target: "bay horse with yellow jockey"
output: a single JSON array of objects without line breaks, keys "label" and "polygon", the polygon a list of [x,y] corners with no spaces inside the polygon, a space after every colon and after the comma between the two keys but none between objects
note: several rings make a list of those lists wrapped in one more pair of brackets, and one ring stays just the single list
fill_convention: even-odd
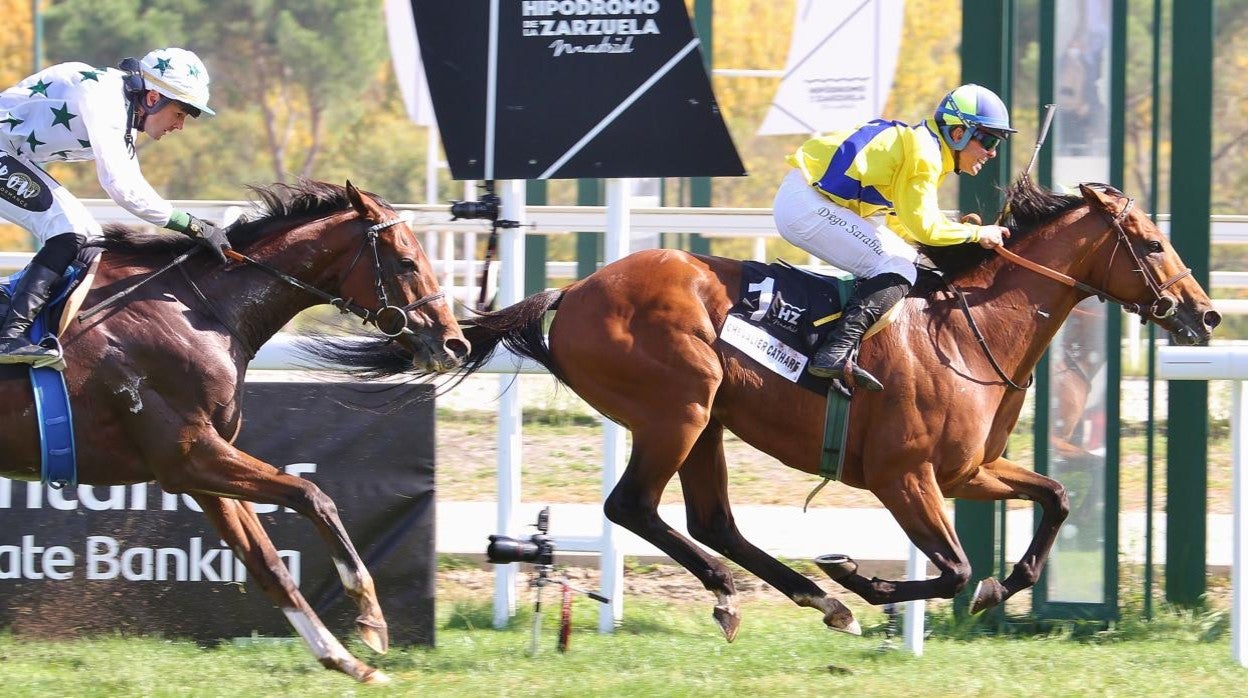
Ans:
[{"label": "bay horse with yellow jockey", "polygon": [[[995,605],[1035,583],[1070,505],[1063,485],[1006,459],[1005,448],[1023,405],[1028,377],[1075,304],[1092,295],[1117,302],[1164,328],[1181,344],[1206,344],[1220,319],[1209,298],[1163,234],[1123,193],[1104,185],[1082,185],[1078,196],[1043,191],[1024,177],[1007,191],[1013,236],[1000,254],[971,245],[925,249],[948,283],[906,299],[892,323],[862,345],[860,363],[887,386],[883,392],[858,392],[850,401],[841,483],[873,492],[939,573],[934,578],[903,581],[864,577],[848,556],[822,566],[838,582],[874,605],[956,595],[972,578],[972,569],[944,506],[944,498],[1034,500],[1043,513],[1030,545],[1006,580],[983,579],[973,597],[975,612]],[[666,249],[633,253],[562,289],[540,292],[504,309],[463,321],[473,351],[455,375],[471,375],[501,346],[538,362],[601,413],[631,430],[632,446],[627,468],[605,502],[606,517],[650,542],[695,575],[716,598],[713,616],[730,642],[741,620],[730,568],[667,524],[656,511],[663,491],[673,476],[680,478],[689,535],[765,581],[800,605],[818,609],[829,627],[854,632],[859,628],[849,609],[810,580],[753,545],[738,530],[730,507],[724,429],[788,466],[814,475],[820,471],[827,398],[776,374],[719,337],[742,284],[742,262]],[[411,371],[410,364],[388,347],[324,347],[321,355],[372,376]],[[852,548],[854,531],[828,531],[828,537]],[[547,337],[543,332],[546,314],[554,310]]]}]

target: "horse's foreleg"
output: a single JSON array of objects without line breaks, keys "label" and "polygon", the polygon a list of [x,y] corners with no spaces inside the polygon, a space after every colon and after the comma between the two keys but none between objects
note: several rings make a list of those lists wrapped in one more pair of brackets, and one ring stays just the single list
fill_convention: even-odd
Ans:
[{"label": "horse's foreleg", "polygon": [[972,479],[950,490],[948,495],[959,498],[981,500],[1024,499],[1039,503],[1042,510],[1041,520],[1023,557],[1017,562],[1009,576],[1002,583],[991,577],[982,581],[976,589],[971,610],[976,613],[999,604],[1018,592],[1034,585],[1037,581],[1060,527],[1069,514],[1069,504],[1065,488],[1056,481],[1021,467],[1003,458],[983,465]]},{"label": "horse's foreleg", "polygon": [[[723,426],[713,419],[700,436],[678,472],[686,508],[687,527],[693,538],[730,559],[784,594],[798,605],[817,609],[824,613],[824,623],[830,628],[861,635],[861,629],[851,611],[838,599],[828,596],[818,585],[752,544],[741,535],[735,524],[727,491],[727,467],[723,449]],[[718,620],[720,607],[716,611]]]},{"label": "horse's foreleg", "polygon": [[840,566],[833,579],[875,605],[933,598],[951,598],[964,588],[971,577],[971,567],[959,542],[953,524],[945,513],[940,489],[929,468],[921,468],[888,480],[887,486],[871,488],[910,539],[933,563],[940,573],[938,577],[921,580],[895,581],[863,577],[852,563]]},{"label": "horse's foreleg", "polygon": [[367,683],[382,683],[390,681],[388,676],[354,657],[327,629],[304,598],[248,503],[202,494],[192,494],[206,515],[235,554],[244,564],[256,582],[276,603],[322,665],[347,674],[359,681]]},{"label": "horse's foreleg", "polygon": [[172,493],[208,493],[258,503],[275,504],[293,509],[311,520],[327,544],[346,593],[360,609],[355,623],[362,640],[376,652],[385,653],[388,647],[388,632],[371,576],[359,556],[340,519],[335,503],[311,481],[290,475],[229,445],[215,437],[193,443],[190,450],[191,468],[164,469],[158,477],[163,488]]}]

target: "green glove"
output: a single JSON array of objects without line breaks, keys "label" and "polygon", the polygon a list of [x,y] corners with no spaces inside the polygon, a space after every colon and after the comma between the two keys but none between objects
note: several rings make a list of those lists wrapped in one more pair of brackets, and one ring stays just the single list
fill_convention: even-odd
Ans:
[{"label": "green glove", "polygon": [[174,211],[166,227],[194,238],[202,245],[206,247],[216,255],[222,264],[226,264],[229,260],[223,252],[231,249],[226,232],[223,228],[183,211]]}]

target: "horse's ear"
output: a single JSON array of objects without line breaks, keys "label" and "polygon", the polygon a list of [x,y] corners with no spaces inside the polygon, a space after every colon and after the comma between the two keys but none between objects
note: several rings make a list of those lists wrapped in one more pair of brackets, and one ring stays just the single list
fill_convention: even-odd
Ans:
[{"label": "horse's ear", "polygon": [[371,208],[364,198],[360,191],[347,179],[345,186],[349,201],[354,209],[362,215],[368,214]]},{"label": "horse's ear", "polygon": [[1109,197],[1099,189],[1084,183],[1079,185],[1080,193],[1089,206],[1095,209],[1103,211],[1112,211],[1115,199]]}]

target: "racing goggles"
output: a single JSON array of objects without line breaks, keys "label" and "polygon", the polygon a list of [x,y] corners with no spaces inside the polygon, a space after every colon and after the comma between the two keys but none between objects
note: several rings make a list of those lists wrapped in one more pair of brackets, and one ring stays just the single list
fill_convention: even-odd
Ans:
[{"label": "racing goggles", "polygon": [[972,131],[972,138],[976,139],[987,151],[995,150],[1005,138],[1003,134],[990,131],[981,127],[975,127]]}]

